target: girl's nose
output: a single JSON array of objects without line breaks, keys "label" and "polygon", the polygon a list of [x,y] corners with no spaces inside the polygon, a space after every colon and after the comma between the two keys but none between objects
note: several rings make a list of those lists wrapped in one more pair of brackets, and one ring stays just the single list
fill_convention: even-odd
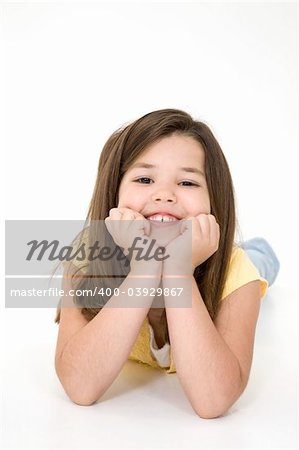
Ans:
[{"label": "girl's nose", "polygon": [[176,202],[176,197],[174,193],[171,190],[167,189],[158,189],[152,196],[152,200],[155,202]]}]

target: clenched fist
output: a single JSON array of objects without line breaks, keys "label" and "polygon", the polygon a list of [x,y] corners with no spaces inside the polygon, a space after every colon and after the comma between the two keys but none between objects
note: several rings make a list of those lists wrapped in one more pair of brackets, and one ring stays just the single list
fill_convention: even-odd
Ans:
[{"label": "clenched fist", "polygon": [[220,235],[220,228],[214,216],[210,214],[199,214],[197,217],[190,216],[181,221],[180,235],[169,243],[166,247],[166,254],[170,257],[164,261],[163,272],[170,274],[186,274],[194,271],[194,269],[205,261],[218,250]]},{"label": "clenched fist", "polygon": [[[115,243],[122,248],[125,255],[128,255],[130,247],[132,249],[136,243],[139,248],[139,256],[141,252],[145,255],[148,251],[152,255],[157,254],[161,252],[156,242],[152,241],[150,237],[150,223],[138,212],[128,208],[112,208],[109,212],[109,217],[105,218],[105,224]],[[155,258],[142,260],[136,259],[137,251],[136,249],[131,256],[131,271],[137,271],[145,275],[149,272],[152,273],[152,269],[162,272],[162,261]]]}]

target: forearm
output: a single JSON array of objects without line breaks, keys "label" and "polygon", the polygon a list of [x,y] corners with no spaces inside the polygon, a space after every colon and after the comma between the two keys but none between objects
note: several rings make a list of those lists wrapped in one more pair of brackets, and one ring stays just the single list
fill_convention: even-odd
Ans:
[{"label": "forearm", "polygon": [[171,307],[172,297],[166,297],[165,302],[170,341],[175,362],[177,373],[183,388],[193,407],[201,417],[215,417],[222,414],[234,403],[241,393],[240,389],[241,383],[239,362],[217,330],[211,319],[197,286],[195,279],[191,276],[191,279],[163,278],[163,287],[185,287],[184,291],[188,292],[188,283],[191,284],[192,300],[190,307]]},{"label": "forearm", "polygon": [[159,283],[158,278],[132,278],[128,276],[120,287],[120,295],[111,297],[103,309],[85,326],[76,333],[64,348],[56,365],[58,375],[67,393],[73,401],[80,403],[90,404],[97,400],[109,387],[115,379],[129,356],[132,347],[137,337],[143,322],[151,306],[154,296],[140,296],[140,307],[126,307],[132,299],[128,294],[128,289],[132,288],[133,292],[138,287],[146,288],[156,287]]}]

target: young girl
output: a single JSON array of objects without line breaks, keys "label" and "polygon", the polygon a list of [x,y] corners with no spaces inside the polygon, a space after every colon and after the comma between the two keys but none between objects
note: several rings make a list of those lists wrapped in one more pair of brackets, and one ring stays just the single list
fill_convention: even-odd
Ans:
[{"label": "young girl", "polygon": [[[260,238],[238,245],[234,242],[236,229],[235,207],[233,185],[228,165],[219,145],[208,126],[180,110],[165,109],[152,112],[113,133],[106,143],[100,155],[97,178],[87,218],[92,221],[104,221],[114,243],[123,250],[128,249],[135,236],[154,238],[163,227],[169,236],[163,244],[169,258],[163,260],[156,258],[145,261],[132,256],[127,270],[122,266],[119,285],[122,292],[117,298],[113,295],[97,308],[77,297],[62,299],[65,304],[58,307],[56,321],[59,325],[55,364],[57,374],[70,400],[81,405],[90,405],[99,399],[114,381],[128,358],[170,373],[177,373],[180,382],[195,412],[202,418],[213,418],[224,414],[240,396],[247,385],[252,361],[255,331],[261,300],[277,275],[279,263],[269,244]],[[126,307],[129,301],[128,289],[136,293],[145,288],[156,291],[160,285],[165,289],[185,287],[186,307],[174,307],[170,297],[164,295],[164,307],[153,307],[153,296],[144,294],[138,307]],[[97,281],[91,262],[74,262],[65,270],[64,283],[65,292],[72,287],[96,286]],[[192,230],[192,254],[189,258],[182,239],[188,227],[182,227],[183,222]],[[168,221],[174,221],[180,227],[174,236]],[[68,299],[73,307],[65,307]],[[172,274],[182,274],[179,279]]]}]

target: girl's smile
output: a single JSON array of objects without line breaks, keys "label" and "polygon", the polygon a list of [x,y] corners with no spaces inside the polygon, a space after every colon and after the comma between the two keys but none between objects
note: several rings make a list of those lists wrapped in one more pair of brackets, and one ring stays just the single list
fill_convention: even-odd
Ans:
[{"label": "girl's smile", "polygon": [[[176,133],[164,137],[147,148],[143,152],[135,161],[123,176],[119,189],[119,208],[124,207],[137,211],[150,221],[153,227],[164,227],[171,228],[178,221],[189,216],[196,216],[202,213],[210,214],[210,201],[204,171],[204,151],[199,143],[191,137]],[[177,220],[169,223],[167,217],[173,216]]]},{"label": "girl's smile", "polygon": [[161,212],[159,213],[155,213],[148,216],[145,218],[148,220],[155,226],[167,226],[176,224],[179,220],[178,218],[165,212]]}]

